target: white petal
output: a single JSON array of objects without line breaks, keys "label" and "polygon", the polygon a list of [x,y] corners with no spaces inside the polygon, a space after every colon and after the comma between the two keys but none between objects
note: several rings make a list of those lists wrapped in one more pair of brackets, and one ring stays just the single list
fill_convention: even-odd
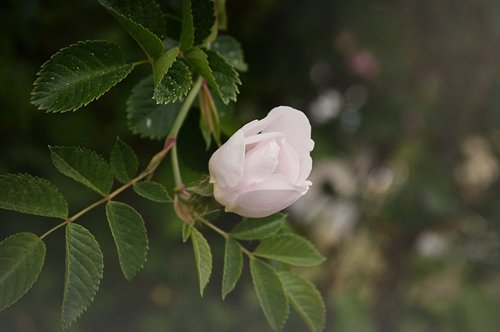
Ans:
[{"label": "white petal", "polygon": [[258,218],[268,216],[281,210],[287,207],[293,203],[304,194],[308,191],[308,184],[306,183],[302,186],[295,185],[283,176],[278,174],[274,174],[263,182],[257,184],[238,196],[232,205],[226,207],[226,211],[230,211],[247,217]]},{"label": "white petal", "polygon": [[279,144],[280,148],[279,153],[279,163],[276,169],[276,173],[281,174],[288,178],[288,179],[294,183],[296,183],[299,176],[300,170],[300,165],[298,156],[294,149],[286,142],[283,139]]},{"label": "white petal", "polygon": [[308,153],[302,160],[300,164],[300,174],[298,178],[298,183],[301,183],[306,180],[309,176],[311,172],[312,168],[312,159],[311,157]]},{"label": "white petal", "polygon": [[243,173],[244,167],[244,157],[245,149],[244,136],[243,131],[239,130],[229,138],[230,139],[216,151],[213,154],[209,161],[210,183],[216,183],[222,187],[232,187],[237,185]]},{"label": "white petal", "polygon": [[245,154],[244,169],[244,174],[242,178],[246,185],[250,185],[257,182],[260,182],[274,173],[278,164],[278,157],[280,153],[280,148],[274,139],[273,140],[260,142],[251,150]]}]

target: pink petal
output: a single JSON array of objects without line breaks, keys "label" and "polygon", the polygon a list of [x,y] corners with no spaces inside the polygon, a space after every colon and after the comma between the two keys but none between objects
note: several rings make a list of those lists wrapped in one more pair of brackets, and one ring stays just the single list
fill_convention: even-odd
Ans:
[{"label": "pink petal", "polygon": [[258,218],[268,216],[281,210],[287,207],[293,203],[304,194],[308,191],[308,187],[307,183],[302,186],[295,185],[281,175],[275,174],[266,180],[251,187],[245,192],[238,196],[232,205],[226,205],[226,211],[233,212],[247,217]]},{"label": "pink petal", "polygon": [[232,187],[237,185],[244,171],[245,145],[243,131],[239,130],[229,138],[230,139],[216,151],[213,154],[209,161],[210,183],[216,183],[222,187]]},{"label": "pink petal", "polygon": [[246,186],[258,182],[260,182],[274,173],[278,164],[278,157],[280,153],[280,148],[274,139],[273,140],[260,142],[251,150],[245,155],[244,168],[244,174],[243,178]]},{"label": "pink petal", "polygon": [[300,174],[298,178],[298,183],[301,183],[306,180],[309,176],[311,172],[312,168],[312,159],[311,157],[308,153],[303,159],[300,164]]},{"label": "pink petal", "polygon": [[276,173],[281,174],[288,178],[288,179],[294,183],[296,183],[299,176],[300,168],[299,160],[297,154],[293,148],[286,142],[283,139],[279,144],[280,148],[279,153],[279,163],[276,169]]}]

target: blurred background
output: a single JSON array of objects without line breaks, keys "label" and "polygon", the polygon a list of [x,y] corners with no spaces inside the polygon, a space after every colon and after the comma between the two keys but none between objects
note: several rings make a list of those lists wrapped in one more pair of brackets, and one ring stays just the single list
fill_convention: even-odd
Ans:
[{"label": "blurred background", "polygon": [[[375,1],[228,0],[229,31],[242,43],[250,70],[240,76],[243,83],[238,103],[225,111],[225,128],[237,128],[248,120],[263,117],[274,106],[289,105],[306,112],[312,123],[315,146],[311,192],[288,210],[294,229],[310,238],[329,259],[323,265],[299,272],[319,286],[327,305],[327,331],[500,331],[500,185],[499,178],[500,132],[500,2],[492,0],[442,1],[425,0]],[[124,104],[132,87],[149,72],[149,67],[139,68],[98,101],[74,113],[43,114],[28,102],[38,67],[61,48],[79,40],[104,39],[119,43],[130,62],[144,57],[132,39],[96,1],[6,0],[0,2],[0,173],[27,172],[50,179],[68,198],[72,213],[96,200],[95,194],[57,173],[50,161],[47,145],[83,145],[108,156],[117,135],[136,149],[143,166],[161,146],[161,142],[141,139],[128,131]],[[101,242],[105,259],[104,279],[94,302],[70,331],[270,331],[253,292],[247,266],[235,291],[223,302],[220,297],[223,243],[216,235],[205,231],[214,251],[214,273],[203,299],[199,297],[192,247],[181,242],[181,223],[173,214],[171,205],[153,204],[124,193],[121,199],[133,205],[144,215],[150,238],[150,253],[146,266],[131,283],[122,277],[102,207],[81,220]],[[18,303],[0,313],[0,331],[58,331],[64,270],[64,232],[56,232],[47,238],[47,261],[37,283]],[[181,135],[180,151],[185,179],[194,181],[205,171],[208,153],[197,129],[198,113],[193,111]],[[58,221],[0,211],[0,239],[22,230],[41,234]],[[284,331],[306,331],[306,325],[292,312]],[[158,179],[172,187],[168,162],[158,172]],[[164,10],[178,9],[178,1],[158,0]],[[231,220],[218,220],[223,227],[231,227]]]}]

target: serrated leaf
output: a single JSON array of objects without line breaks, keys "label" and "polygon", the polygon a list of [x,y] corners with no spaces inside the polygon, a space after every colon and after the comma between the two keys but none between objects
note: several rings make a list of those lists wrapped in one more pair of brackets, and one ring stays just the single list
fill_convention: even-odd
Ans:
[{"label": "serrated leaf", "polygon": [[209,244],[202,234],[194,227],[191,230],[191,237],[197,270],[199,282],[200,291],[200,295],[202,296],[205,288],[209,281],[212,270],[212,256]]},{"label": "serrated leaf", "polygon": [[288,315],[289,309],[287,297],[286,298],[282,284],[276,272],[272,268],[272,267],[258,259],[250,259],[250,269],[254,286],[259,302],[268,322],[275,331],[280,331],[283,327]]},{"label": "serrated leaf", "polygon": [[4,175],[0,175],[0,209],[11,210],[28,214],[66,219],[68,215],[68,208],[66,200],[56,187],[46,180],[26,174],[8,174]]},{"label": "serrated leaf", "polygon": [[215,18],[214,11],[215,9],[213,1],[209,0],[196,0],[191,2],[193,20],[194,30],[194,45],[199,45],[204,43],[206,39],[210,36],[212,32],[212,28],[215,22]]},{"label": "serrated leaf", "polygon": [[254,254],[258,256],[278,261],[297,266],[310,266],[317,265],[323,262],[325,259],[307,239],[294,234],[286,234],[269,238],[262,240],[258,247],[255,249]]},{"label": "serrated leaf", "polygon": [[312,283],[289,272],[279,272],[279,277],[290,302],[294,308],[304,320],[312,332],[319,332],[324,330],[325,324],[325,306],[320,293]]},{"label": "serrated leaf", "polygon": [[173,103],[185,96],[191,88],[192,84],[192,76],[188,66],[187,66],[180,60],[176,60],[170,68],[159,84],[155,88],[153,96],[157,103],[162,104]]},{"label": "serrated leaf", "polygon": [[275,235],[283,226],[285,222],[286,218],[285,214],[278,213],[264,218],[255,219],[249,218],[245,218],[232,229],[231,234],[234,238],[242,240],[257,240],[267,238]]},{"label": "serrated leaf", "polygon": [[44,63],[37,75],[32,94],[31,102],[40,109],[49,112],[64,112],[78,109],[83,106],[98,98],[123,79],[130,73],[135,65],[125,63],[121,51],[115,44],[104,41],[86,41],[79,42],[61,50]]},{"label": "serrated leaf", "polygon": [[192,13],[191,0],[182,0],[182,25],[180,37],[180,47],[182,51],[186,51],[191,49],[194,44],[194,28],[193,17]]},{"label": "serrated leaf", "polygon": [[54,166],[63,174],[81,183],[105,197],[111,189],[113,181],[113,174],[107,162],[94,151],[79,147],[49,147]]},{"label": "serrated leaf", "polygon": [[116,142],[111,152],[110,161],[110,165],[115,176],[120,182],[125,183],[134,178],[137,173],[138,169],[138,160],[136,155],[132,149],[125,143],[119,138],[117,138]]},{"label": "serrated leaf", "polygon": [[243,256],[240,248],[238,242],[230,237],[228,237],[225,244],[224,267],[223,273],[222,288],[222,298],[224,299],[235,287],[240,277],[242,271],[243,263]]},{"label": "serrated leaf", "polygon": [[93,235],[86,228],[77,224],[71,223],[66,226],[66,265],[64,291],[62,310],[62,322],[63,328],[68,328],[87,308],[92,301],[99,287],[103,272],[103,257],[99,245]]},{"label": "serrated leaf", "polygon": [[213,50],[208,49],[204,49],[204,51],[207,55],[208,62],[212,72],[214,79],[215,77],[216,87],[214,87],[221,98],[226,105],[231,101],[236,101],[237,95],[239,92],[238,87],[241,83],[239,76],[236,70],[217,52]]},{"label": "serrated leaf", "polygon": [[236,69],[240,71],[245,72],[248,70],[248,66],[244,60],[243,49],[242,51],[241,45],[235,38],[225,35],[224,36],[220,36],[212,43],[211,48],[216,51],[220,53],[226,60],[226,61]]},{"label": "serrated leaf", "polygon": [[175,47],[167,51],[162,54],[158,58],[154,60],[153,65],[153,71],[154,87],[156,88],[159,83],[175,61],[179,52],[179,47]]},{"label": "serrated leaf", "polygon": [[185,222],[182,225],[182,240],[184,243],[188,240],[191,235],[191,233],[193,226],[192,224],[187,224],[189,223]]},{"label": "serrated leaf", "polygon": [[142,181],[134,184],[133,188],[136,193],[141,196],[152,201],[160,203],[173,202],[164,186],[157,182],[151,181]]},{"label": "serrated leaf", "polygon": [[156,2],[152,0],[98,0],[100,4],[108,10],[112,15],[129,33],[143,49],[149,58],[154,58],[160,55],[163,49],[163,45],[162,40],[165,36],[166,18]]},{"label": "serrated leaf", "polygon": [[170,131],[174,121],[182,105],[180,102],[165,104],[167,105],[157,104],[152,97],[153,93],[153,82],[152,75],[140,81],[134,88],[127,102],[127,115],[129,127],[133,133],[138,134],[142,137],[154,139],[163,139]]},{"label": "serrated leaf", "polygon": [[45,261],[46,247],[42,240],[34,234],[30,233],[17,233],[3,240],[0,244],[0,311],[8,307],[18,301],[23,295],[27,293],[37,279]]},{"label": "serrated leaf", "polygon": [[148,240],[144,223],[142,216],[134,209],[128,205],[120,202],[111,201],[106,204],[106,216],[115,242],[122,271],[126,279],[131,280],[134,276],[143,266],[146,260],[148,249]]}]

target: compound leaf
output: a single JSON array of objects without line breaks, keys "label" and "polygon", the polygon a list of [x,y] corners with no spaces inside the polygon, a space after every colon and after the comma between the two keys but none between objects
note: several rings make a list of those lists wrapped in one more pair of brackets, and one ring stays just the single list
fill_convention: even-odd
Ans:
[{"label": "compound leaf", "polygon": [[117,138],[116,142],[111,152],[110,161],[110,165],[115,176],[120,182],[125,183],[132,179],[136,174],[138,170],[138,160],[136,155],[132,149],[125,143],[119,138]]},{"label": "compound leaf", "polygon": [[241,250],[237,241],[230,237],[228,237],[225,244],[224,267],[223,273],[222,290],[222,298],[224,299],[235,287],[240,277],[242,271],[243,263],[243,256]]},{"label": "compound leaf", "polygon": [[157,182],[151,181],[142,181],[137,183],[133,187],[134,191],[139,195],[145,198],[155,202],[162,203],[173,202],[164,186]]},{"label": "compound leaf", "polygon": [[200,291],[200,295],[202,296],[205,288],[209,281],[212,270],[212,256],[210,247],[207,241],[201,233],[197,229],[193,227],[191,230],[191,237],[193,248],[196,264],[198,275]]}]

